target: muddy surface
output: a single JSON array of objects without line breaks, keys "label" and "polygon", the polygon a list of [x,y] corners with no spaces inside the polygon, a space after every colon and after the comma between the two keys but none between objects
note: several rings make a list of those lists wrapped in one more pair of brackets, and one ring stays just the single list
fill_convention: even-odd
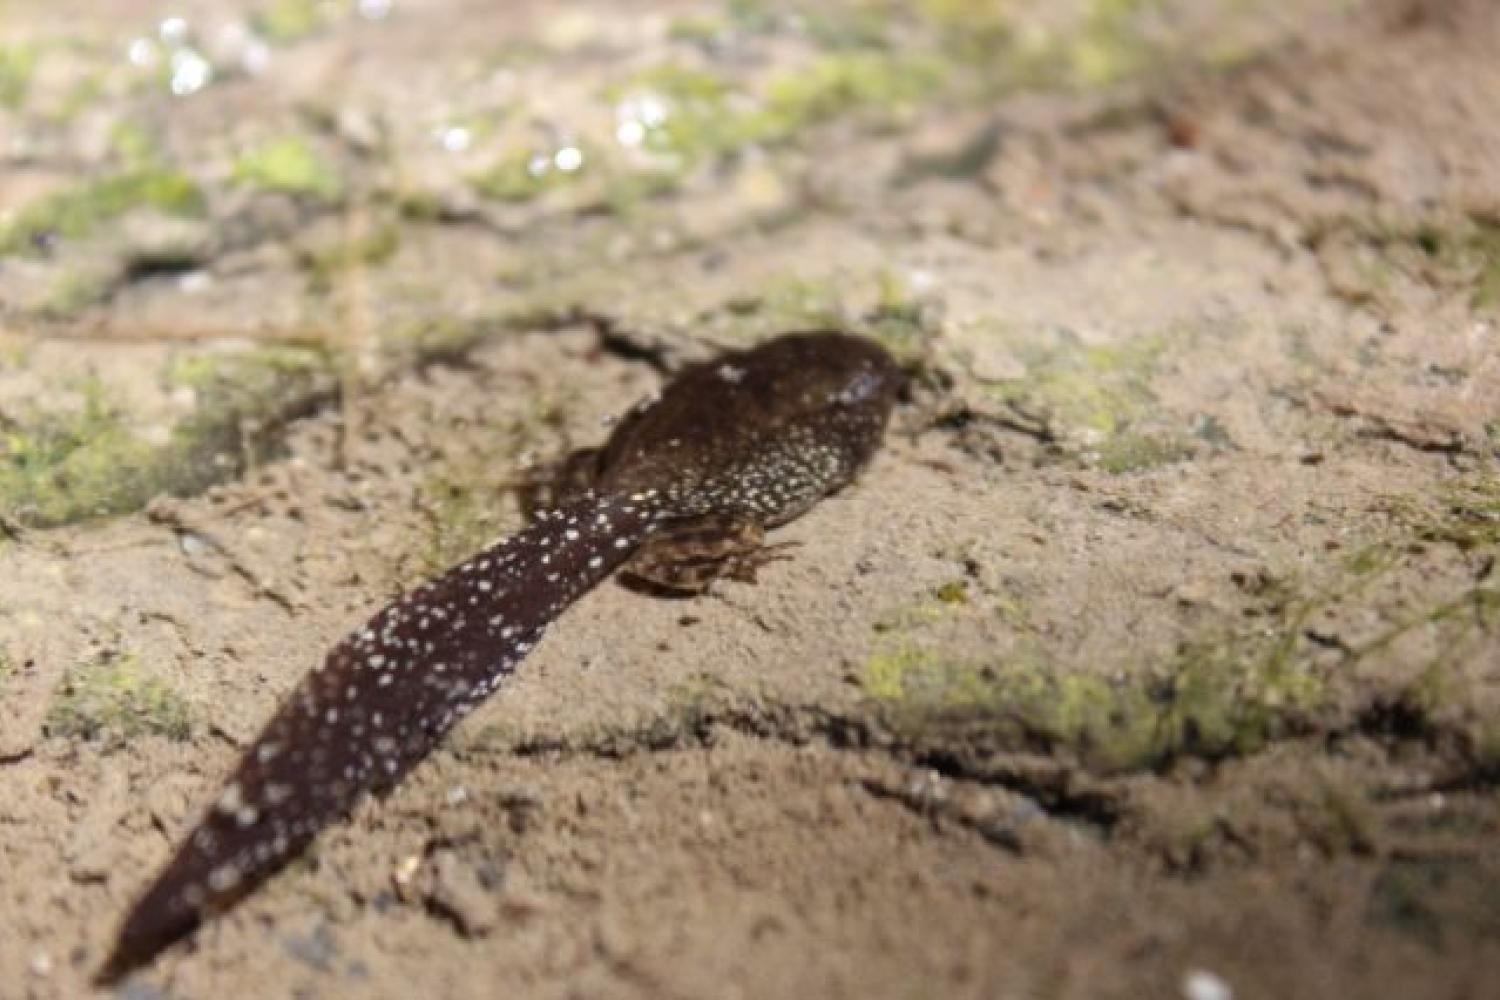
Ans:
[{"label": "muddy surface", "polygon": [[231,996],[1486,997],[1500,969],[1500,142],[1500,8],[1489,2],[1170,3],[542,4],[273,0],[259,5],[10,2],[0,12],[0,997],[83,997],[121,917],[279,700],[334,640],[394,595],[521,523],[514,490],[539,463],[602,438],[610,420],[687,360],[791,328],[839,325],[883,340],[914,373],[887,447],[857,484],[775,534],[796,556],[695,600],[658,600],[608,583],[569,611],[514,679],[393,795],[364,805],[245,903],[114,990],[131,999]]}]

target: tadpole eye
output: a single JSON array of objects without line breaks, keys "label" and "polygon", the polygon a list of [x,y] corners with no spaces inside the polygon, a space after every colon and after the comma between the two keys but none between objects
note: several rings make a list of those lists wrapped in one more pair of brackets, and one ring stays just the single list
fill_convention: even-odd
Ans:
[{"label": "tadpole eye", "polygon": [[832,398],[832,401],[840,405],[855,405],[869,399],[879,392],[882,382],[882,376],[877,372],[866,370],[854,374]]}]

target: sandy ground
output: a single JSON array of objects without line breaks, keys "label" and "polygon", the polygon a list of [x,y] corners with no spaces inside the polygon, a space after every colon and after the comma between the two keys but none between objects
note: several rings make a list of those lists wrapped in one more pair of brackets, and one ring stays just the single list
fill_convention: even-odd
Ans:
[{"label": "sandy ground", "polygon": [[284,694],[339,636],[395,594],[521,522],[514,491],[533,466],[607,434],[607,423],[686,359],[796,326],[838,324],[886,340],[914,372],[887,446],[858,484],[776,533],[796,557],[694,600],[661,600],[608,583],[573,607],[510,683],[399,789],[326,832],[306,858],[114,991],[131,1000],[218,997],[1477,997],[1493,995],[1500,968],[1500,331],[1500,8],[1489,2],[1321,3],[523,4],[402,0],[387,4],[6,4],[0,79],[0,998],[84,997],[120,918]]}]

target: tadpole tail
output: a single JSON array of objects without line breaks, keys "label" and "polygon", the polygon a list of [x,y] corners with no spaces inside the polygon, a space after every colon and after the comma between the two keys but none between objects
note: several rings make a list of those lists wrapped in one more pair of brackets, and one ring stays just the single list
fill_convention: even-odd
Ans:
[{"label": "tadpole tail", "polygon": [[195,929],[208,916],[226,910],[300,852],[325,825],[345,815],[363,792],[388,790],[422,760],[457,720],[486,698],[519,663],[558,615],[623,562],[652,530],[654,521],[645,497],[584,497],[549,512],[540,512],[532,524],[386,607],[336,646],[298,686],[247,752],[216,800],[124,921],[114,952],[98,974],[100,982],[114,981]]}]

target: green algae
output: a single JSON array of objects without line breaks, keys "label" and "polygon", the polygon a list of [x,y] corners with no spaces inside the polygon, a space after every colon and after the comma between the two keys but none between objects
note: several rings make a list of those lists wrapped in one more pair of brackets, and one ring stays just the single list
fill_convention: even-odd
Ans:
[{"label": "green algae", "polygon": [[138,510],[158,494],[192,494],[243,470],[272,428],[316,399],[329,362],[318,352],[289,348],[267,348],[238,356],[181,360],[168,372],[168,383],[198,388],[201,400],[196,411],[169,429],[163,442],[149,441],[132,426],[124,413],[109,403],[103,385],[95,378],[77,384],[84,401],[76,411],[37,411],[0,428],[0,512],[32,527],[47,527]]},{"label": "green algae", "polygon": [[1159,43],[1149,42],[1143,30],[1145,16],[1160,5],[1160,0],[1090,0],[1081,6],[1078,20],[1055,31],[1019,28],[1014,5],[1002,0],[924,0],[917,6],[922,17],[937,30],[942,50],[954,59],[977,70],[992,87],[1040,86],[1088,89],[1106,87],[1143,72],[1162,57]]},{"label": "green algae", "polygon": [[161,164],[164,159],[158,139],[145,127],[135,121],[121,120],[111,127],[109,134],[109,144],[115,156],[128,167],[137,168]]},{"label": "green algae", "polygon": [[855,110],[872,109],[895,111],[908,108],[937,92],[944,81],[943,67],[936,58],[919,53],[901,55],[885,52],[854,51],[826,54],[799,72],[786,74],[770,81],[765,92],[765,107],[756,128],[764,140],[775,141],[786,139],[811,126]]},{"label": "green algae", "polygon": [[951,580],[939,586],[934,593],[935,597],[942,603],[951,605],[958,604],[967,604],[969,600],[968,584],[963,580]]},{"label": "green algae", "polygon": [[420,574],[424,577],[446,569],[491,543],[514,524],[506,509],[507,496],[531,485],[525,481],[496,485],[495,469],[516,467],[520,456],[556,433],[562,423],[567,404],[566,398],[541,397],[534,399],[526,413],[501,421],[474,440],[478,443],[461,455],[454,455],[437,465],[421,486],[422,508],[427,515],[428,527],[425,542],[419,552]]},{"label": "green algae", "polygon": [[18,108],[24,101],[37,65],[40,52],[36,45],[0,45],[0,105],[12,109]]},{"label": "green algae", "polygon": [[1452,220],[1424,220],[1414,224],[1374,222],[1369,237],[1378,247],[1388,250],[1415,247],[1443,280],[1469,288],[1472,308],[1489,311],[1500,307],[1500,220],[1476,215]]},{"label": "green algae", "polygon": [[233,177],[236,183],[257,190],[329,201],[337,199],[343,191],[343,181],[338,171],[305,137],[290,134],[270,138],[243,152],[236,160],[233,167]]},{"label": "green algae", "polygon": [[963,62],[972,64],[1000,61],[998,56],[1013,49],[1016,40],[1010,0],[920,0],[917,11],[936,27],[944,49]]},{"label": "green algae", "polygon": [[52,238],[76,239],[86,236],[99,227],[139,207],[148,207],[172,216],[193,217],[201,215],[206,207],[203,194],[196,182],[176,170],[154,166],[137,166],[51,194],[22,208],[12,220],[0,226],[0,255],[34,251],[46,240]]},{"label": "green algae", "polygon": [[1500,308],[1500,220],[1475,220],[1474,227],[1464,242],[1464,253],[1471,261],[1476,273],[1472,301],[1475,308],[1489,310]]},{"label": "green algae", "polygon": [[325,28],[329,21],[327,5],[314,0],[271,0],[253,17],[253,21],[260,33],[273,43],[284,45],[294,43],[312,36]]},{"label": "green algae", "polygon": [[[876,623],[877,645],[859,674],[863,689],[897,735],[919,744],[963,744],[977,739],[986,746],[1068,755],[1098,773],[1112,773],[1162,767],[1183,756],[1216,759],[1252,754],[1279,739],[1345,727],[1359,665],[1396,655],[1403,663],[1400,686],[1360,695],[1372,712],[1394,711],[1420,731],[1439,735],[1464,764],[1488,773],[1500,765],[1500,731],[1484,708],[1483,690],[1464,666],[1491,646],[1500,621],[1500,588],[1485,580],[1441,596],[1408,595],[1395,610],[1380,606],[1389,582],[1421,553],[1420,542],[1444,544],[1482,556],[1500,549],[1500,490],[1492,476],[1470,476],[1416,501],[1393,505],[1397,529],[1340,557],[1320,585],[1274,578],[1254,587],[1256,628],[1201,633],[1168,657],[1102,674],[1050,662],[1035,649],[991,659],[951,654],[916,633],[950,617],[964,605],[938,597],[884,616]],[[1336,661],[1312,623],[1326,619],[1370,620],[1373,612],[1391,623],[1360,644],[1340,644]],[[1431,649],[1418,664],[1399,640],[1422,630]],[[1333,820],[1342,815],[1337,803],[1325,803]]]},{"label": "green algae", "polygon": [[327,245],[312,247],[299,254],[299,264],[307,273],[310,290],[315,293],[325,293],[332,289],[342,275],[365,268],[377,267],[388,262],[400,248],[400,228],[391,222],[377,226],[353,240],[340,240]]},{"label": "green algae", "polygon": [[675,16],[669,23],[667,33],[669,40],[702,44],[714,43],[727,36],[731,28],[731,20],[727,16],[713,12],[700,12]]},{"label": "green algae", "polygon": [[504,202],[519,203],[531,201],[553,191],[571,186],[592,173],[591,164],[596,160],[598,152],[588,148],[581,149],[583,156],[580,167],[566,171],[557,167],[552,156],[534,149],[517,148],[506,153],[486,169],[470,178],[470,182],[476,191],[486,197]]},{"label": "green algae", "polygon": [[750,290],[730,298],[714,311],[721,325],[733,336],[749,339],[785,330],[823,328],[843,325],[844,315],[839,288],[832,279],[815,278],[789,273],[771,277]]},{"label": "green algae", "polygon": [[159,735],[178,741],[190,737],[192,713],[187,702],[171,685],[147,672],[136,655],[108,653],[68,670],[45,717],[44,730],[49,737],[118,742],[144,735]]},{"label": "green algae", "polygon": [[878,341],[903,365],[916,365],[926,356],[928,344],[935,333],[938,315],[930,303],[912,291],[908,282],[889,269],[870,272],[820,276],[792,273],[775,274],[705,310],[702,315],[728,336],[749,341],[789,330],[832,328],[845,329]]},{"label": "green algae", "polygon": [[251,411],[270,411],[289,400],[300,396],[304,389],[333,369],[333,358],[323,346],[315,343],[264,345],[248,350],[224,353],[183,352],[170,362],[162,376],[168,385],[193,389],[207,400],[209,409],[223,408],[239,414]]},{"label": "green algae", "polygon": [[876,300],[873,308],[850,324],[855,331],[879,342],[902,364],[915,365],[924,359],[928,342],[937,332],[936,313],[929,303],[914,291],[909,281],[895,271],[884,269],[875,274]]},{"label": "green algae", "polygon": [[861,674],[864,690],[882,709],[895,730],[917,739],[977,732],[1015,749],[1036,748],[1073,754],[1089,768],[1108,773],[1159,766],[1184,754],[1212,758],[1246,754],[1287,733],[1304,731],[1329,699],[1326,682],[1295,657],[1296,635],[1288,631],[1276,641],[1262,642],[1238,637],[1192,647],[1164,666],[1120,679],[1070,671],[1024,656],[997,663],[951,660],[932,650],[903,639],[886,645],[867,660]]},{"label": "green algae", "polygon": [[1102,436],[1117,435],[1148,414],[1156,399],[1149,382],[1168,343],[1162,335],[1143,335],[1118,344],[1087,345],[1070,331],[1058,330],[1046,337],[1031,338],[1014,345],[1018,356],[1028,368],[1025,377],[998,384],[989,391],[1007,403],[1024,403],[1071,429],[1089,431]]},{"label": "green algae", "polygon": [[651,100],[661,105],[660,119],[642,123],[641,147],[657,157],[657,163],[638,172],[661,174],[656,186],[666,189],[703,162],[731,155],[751,146],[775,146],[791,143],[813,126],[854,112],[880,112],[888,116],[903,113],[940,90],[946,78],[940,62],[928,54],[856,49],[823,53],[796,71],[775,75],[756,88],[747,89],[709,70],[668,62],[649,67],[606,89],[603,96],[614,104]]},{"label": "green algae", "polygon": [[605,97],[613,103],[627,105],[632,101],[643,102],[650,99],[661,103],[661,120],[643,124],[641,145],[647,152],[671,158],[661,169],[669,174],[690,169],[705,158],[726,153],[747,144],[751,139],[747,132],[745,115],[730,108],[736,91],[728,80],[708,71],[669,62],[646,68],[622,83],[606,89]]},{"label": "green algae", "polygon": [[1387,506],[1400,524],[1419,540],[1451,544],[1465,551],[1482,550],[1500,547],[1500,477],[1488,473],[1454,479],[1426,495],[1393,498]]},{"label": "green algae", "polygon": [[428,527],[424,546],[419,554],[420,564],[419,576],[426,577],[455,565],[496,540],[511,523],[503,508],[504,490],[497,487],[492,480],[486,484],[468,468],[450,464],[428,476],[421,489],[422,505],[428,516]]},{"label": "green algae", "polygon": [[158,470],[153,467],[154,448],[127,428],[117,412],[106,405],[97,379],[83,384],[84,402],[81,412],[38,414],[23,425],[6,427],[0,442],[0,510],[22,522],[43,527],[139,507],[154,493]]},{"label": "green algae", "polygon": [[1121,432],[1113,435],[1102,442],[1096,450],[1096,466],[1106,472],[1117,475],[1146,470],[1191,459],[1194,453],[1191,444],[1174,435]]},{"label": "green algae", "polygon": [[[1099,773],[1114,773],[1161,767],[1183,756],[1216,759],[1249,754],[1284,736],[1310,731],[1331,712],[1335,700],[1326,671],[1313,665],[1304,633],[1314,614],[1360,588],[1345,581],[1310,596],[1288,582],[1268,584],[1261,595],[1269,621],[1263,628],[1204,632],[1164,658],[1105,672],[1054,663],[1038,647],[1024,610],[1008,599],[992,604],[972,600],[967,582],[959,579],[937,588],[933,597],[881,616],[874,628],[880,637],[859,675],[864,692],[897,736],[919,745],[967,745],[1062,754]],[[948,654],[942,643],[919,635],[937,622],[956,622],[968,609],[995,611],[1022,640],[1019,649],[994,658]],[[1354,578],[1363,583],[1380,572],[1384,564],[1370,562]]]},{"label": "green algae", "polygon": [[116,272],[111,269],[85,265],[68,268],[55,278],[43,299],[27,309],[29,313],[50,318],[66,317],[98,303],[107,298],[116,281]]},{"label": "green algae", "polygon": [[1350,267],[1354,273],[1343,278],[1336,289],[1344,297],[1358,304],[1382,301],[1389,296],[1390,288],[1398,275],[1405,275],[1423,283],[1467,290],[1471,307],[1485,312],[1500,309],[1500,220],[1478,213],[1454,217],[1430,217],[1414,219],[1408,216],[1372,215],[1336,215],[1318,219],[1309,225],[1303,240],[1316,249],[1340,236],[1349,237],[1374,251],[1374,258],[1357,258]]},{"label": "green algae", "polygon": [[865,692],[881,706],[895,731],[917,738],[938,734],[953,736],[976,728],[1016,749],[1037,745],[1069,748],[1094,763],[1110,768],[1149,761],[1154,747],[1152,737],[1154,716],[1146,702],[1135,704],[1141,693],[1127,685],[1113,685],[1094,677],[1050,671],[1024,658],[996,665],[949,660],[929,649],[902,644],[876,653],[866,661],[861,677]]},{"label": "green algae", "polygon": [[1335,219],[1327,224],[1328,229],[1348,228],[1395,261],[1385,261],[1387,267],[1400,266],[1401,253],[1415,251],[1423,262],[1445,281],[1469,286],[1471,293],[1471,305],[1477,309],[1490,309],[1500,305],[1500,220],[1474,215],[1451,219],[1431,218],[1414,221],[1378,217],[1364,220]]},{"label": "green algae", "polygon": [[1146,44],[1137,26],[1140,16],[1159,4],[1159,0],[1091,0],[1082,25],[1073,37],[1064,43],[1075,81],[1089,87],[1101,87],[1113,84],[1140,71],[1148,64],[1153,52]]}]

